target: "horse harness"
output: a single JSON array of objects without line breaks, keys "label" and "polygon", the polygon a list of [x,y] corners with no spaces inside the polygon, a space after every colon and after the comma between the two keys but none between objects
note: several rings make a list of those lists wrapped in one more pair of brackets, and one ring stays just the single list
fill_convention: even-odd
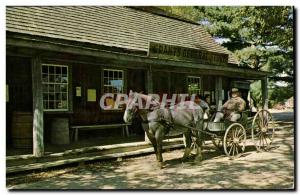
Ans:
[{"label": "horse harness", "polygon": [[[161,124],[162,125],[167,129],[167,133],[169,133],[170,129],[174,128],[174,120],[171,113],[170,109],[167,109],[169,118],[171,119],[169,120],[167,120],[165,116],[162,115],[164,114],[159,113],[158,117],[155,119],[149,120],[146,118],[147,119],[143,119],[143,117],[141,117],[142,119],[142,123],[144,124],[148,124],[152,122],[156,122]],[[151,112],[153,111],[155,110],[151,110]]]}]

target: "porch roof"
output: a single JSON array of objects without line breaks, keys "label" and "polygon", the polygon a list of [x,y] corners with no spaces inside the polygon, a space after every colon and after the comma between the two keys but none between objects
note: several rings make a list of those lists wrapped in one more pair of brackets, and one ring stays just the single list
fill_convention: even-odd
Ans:
[{"label": "porch roof", "polygon": [[[130,53],[123,53],[112,51],[103,50],[102,48],[98,48],[93,45],[87,44],[79,45],[72,41],[59,40],[39,37],[40,36],[34,36],[12,33],[7,33],[6,43],[7,53],[9,55],[14,55],[16,48],[20,52],[27,56],[37,55],[35,53],[46,54],[45,58],[47,59],[47,51],[56,53],[56,55],[59,59],[59,54],[73,54],[76,56],[89,56],[101,59],[103,61],[108,60],[112,64],[124,66],[128,68],[151,69],[151,66],[165,71],[188,73],[196,72],[211,75],[216,75],[229,77],[239,79],[250,79],[255,80],[264,78],[268,76],[270,72],[259,71],[252,69],[234,66],[235,65],[228,66],[210,65],[185,61],[180,61],[139,55],[135,55]],[[39,52],[44,51],[46,52]]]}]

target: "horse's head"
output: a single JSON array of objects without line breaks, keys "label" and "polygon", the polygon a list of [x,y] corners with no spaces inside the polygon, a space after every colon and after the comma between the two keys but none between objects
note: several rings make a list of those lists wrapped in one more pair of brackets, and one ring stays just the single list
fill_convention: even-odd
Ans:
[{"label": "horse's head", "polygon": [[136,114],[138,107],[137,109],[136,101],[137,97],[137,93],[132,91],[131,89],[128,97],[128,100],[126,106],[125,113],[124,111],[123,119],[125,123],[129,123],[132,122],[132,118],[133,119],[135,114]]},{"label": "horse's head", "polygon": [[138,110],[142,109],[148,111],[152,111],[160,107],[160,102],[155,99],[160,97],[155,97],[155,95],[154,94],[150,95],[140,94],[142,93],[133,92],[131,89],[130,91],[124,114],[123,119],[126,123],[128,123],[132,122],[132,120],[138,112]]}]

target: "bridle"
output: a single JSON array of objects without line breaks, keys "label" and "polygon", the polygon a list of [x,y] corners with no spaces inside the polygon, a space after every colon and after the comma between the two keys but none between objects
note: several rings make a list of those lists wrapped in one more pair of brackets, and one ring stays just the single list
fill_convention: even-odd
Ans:
[{"label": "bridle", "polygon": [[[142,120],[142,124],[148,124],[152,122],[156,122],[161,124],[169,128],[172,127],[173,127],[173,120],[172,116],[170,112],[170,109],[167,109],[171,117],[171,121],[167,120],[161,115],[159,114],[157,118],[151,120],[145,119],[144,118],[144,117],[140,117]],[[159,109],[160,107],[160,105],[151,107],[147,109],[139,109],[137,105],[133,105],[131,109],[127,109],[126,107],[127,112],[133,116],[136,116],[138,113],[140,116],[143,115],[139,112],[142,110],[146,111],[147,112],[153,112]]]}]

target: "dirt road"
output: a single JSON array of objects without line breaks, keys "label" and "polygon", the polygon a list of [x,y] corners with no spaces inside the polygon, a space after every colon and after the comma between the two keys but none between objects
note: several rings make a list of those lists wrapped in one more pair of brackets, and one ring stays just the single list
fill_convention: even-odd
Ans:
[{"label": "dirt road", "polygon": [[289,116],[289,120],[282,120],[276,130],[276,136],[272,151],[257,153],[253,146],[247,146],[245,155],[236,160],[230,160],[224,155],[213,148],[211,144],[207,144],[203,153],[204,159],[201,163],[195,165],[194,161],[182,163],[181,158],[183,154],[183,150],[175,150],[166,152],[163,154],[166,165],[165,169],[160,169],[156,166],[154,154],[132,158],[122,159],[122,161],[106,162],[102,162],[76,167],[36,174],[27,175],[22,182],[18,182],[18,179],[8,178],[7,188],[12,189],[292,189],[294,186],[294,134],[293,117],[289,114],[283,113]]}]

